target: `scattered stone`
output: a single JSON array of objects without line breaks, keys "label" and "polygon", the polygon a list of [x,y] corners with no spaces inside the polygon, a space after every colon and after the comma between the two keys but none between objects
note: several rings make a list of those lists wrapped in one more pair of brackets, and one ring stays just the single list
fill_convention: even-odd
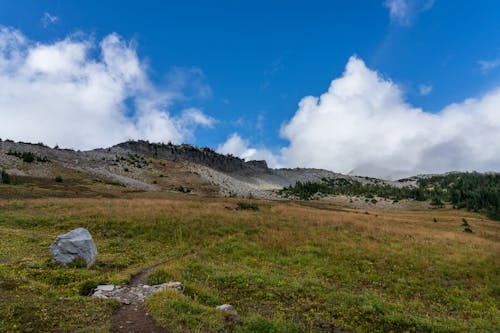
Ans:
[{"label": "scattered stone", "polygon": [[182,283],[178,282],[172,282],[162,283],[164,284],[150,286],[145,284],[140,284],[136,286],[125,286],[103,285],[98,286],[94,291],[91,297],[97,298],[110,299],[114,299],[123,304],[136,304],[144,302],[149,295],[159,292],[168,288],[178,290],[176,291],[182,292],[183,288]]},{"label": "scattered stone", "polygon": [[184,186],[181,186],[178,188],[179,192],[186,193],[190,193],[191,191],[190,189]]},{"label": "scattered stone", "polygon": [[217,306],[216,309],[232,314],[237,315],[237,311],[234,308],[234,307],[229,304],[222,304],[224,305]]},{"label": "scattered stone", "polygon": [[77,228],[65,234],[59,235],[56,239],[54,243],[50,246],[50,250],[54,256],[53,261],[66,265],[71,263],[77,259],[84,259],[87,265],[87,268],[93,265],[97,256],[97,248],[88,230],[84,228]]},{"label": "scattered stone", "polygon": [[97,291],[113,291],[115,288],[115,286],[113,285],[99,285],[94,289]]},{"label": "scattered stone", "polygon": [[171,281],[164,284],[161,290],[163,290],[167,288],[176,289],[181,292],[183,291],[183,286],[181,282],[177,282]]},{"label": "scattered stone", "polygon": [[97,298],[103,299],[107,299],[108,297],[104,295],[101,291],[96,291],[92,296],[92,297]]},{"label": "scattered stone", "polygon": [[227,313],[226,319],[230,322],[235,323],[241,323],[241,319],[235,308],[232,305],[228,304],[222,304],[224,305],[217,306],[216,309]]}]

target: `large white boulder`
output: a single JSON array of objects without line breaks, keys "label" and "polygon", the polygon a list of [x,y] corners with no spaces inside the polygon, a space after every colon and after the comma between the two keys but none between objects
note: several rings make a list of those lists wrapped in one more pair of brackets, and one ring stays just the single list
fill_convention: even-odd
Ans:
[{"label": "large white boulder", "polygon": [[59,235],[56,239],[54,243],[50,246],[50,250],[54,256],[53,261],[66,265],[71,263],[78,258],[84,259],[88,267],[92,266],[96,259],[97,255],[97,248],[88,230],[84,228],[77,228],[65,234]]}]

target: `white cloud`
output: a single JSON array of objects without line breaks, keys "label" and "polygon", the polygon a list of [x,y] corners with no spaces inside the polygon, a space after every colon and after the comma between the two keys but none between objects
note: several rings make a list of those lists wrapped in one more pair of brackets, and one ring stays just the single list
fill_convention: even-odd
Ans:
[{"label": "white cloud", "polygon": [[384,2],[384,6],[389,9],[389,12],[391,20],[401,25],[408,26],[412,25],[413,21],[418,14],[422,12],[430,9],[434,4],[434,0],[387,0]]},{"label": "white cloud", "polygon": [[269,166],[274,167],[278,167],[280,166],[277,159],[273,153],[269,150],[265,148],[256,148],[250,147],[249,141],[242,139],[238,134],[234,133],[225,142],[217,147],[217,152],[224,154],[231,154],[237,156],[246,160],[266,160]]},{"label": "white cloud", "polygon": [[56,23],[59,19],[60,18],[47,12],[45,12],[42,17],[41,20],[44,27],[47,27],[52,24]]},{"label": "white cloud", "polygon": [[303,98],[295,115],[282,129],[282,136],[290,141],[289,146],[282,149],[281,155],[284,165],[318,167],[345,173],[367,165],[388,170],[405,170],[413,172],[441,172],[453,170],[500,170],[500,89],[496,89],[478,99],[469,99],[461,103],[449,105],[436,114],[425,112],[406,103],[398,86],[382,77],[376,72],[366,67],[363,61],[355,57],[350,57],[343,76],[331,82],[329,90],[318,98],[310,96]]},{"label": "white cloud", "polygon": [[182,114],[181,120],[183,121],[186,126],[193,125],[201,125],[207,127],[213,127],[215,123],[215,119],[204,114],[201,110],[194,108],[190,108],[183,111]]},{"label": "white cloud", "polygon": [[423,96],[427,95],[431,93],[433,89],[432,85],[425,84],[421,84],[419,87],[419,91],[422,96]]},{"label": "white cloud", "polygon": [[[0,133],[2,138],[43,143],[81,149],[101,147],[129,139],[146,139],[154,141],[164,141],[181,142],[192,137],[197,126],[212,126],[214,121],[198,109],[187,109],[178,116],[172,116],[167,109],[178,99],[180,89],[159,89],[149,81],[146,65],[139,59],[133,43],[126,42],[117,34],[109,34],[98,45],[91,39],[78,39],[71,37],[52,43],[45,44],[32,42],[17,30],[0,26],[0,101]],[[203,84],[200,78],[197,84]]]},{"label": "white cloud", "polygon": [[499,58],[488,61],[485,60],[481,60],[478,62],[483,73],[486,73],[500,66],[500,58]]},{"label": "white cloud", "polygon": [[353,171],[357,174],[378,177],[401,177],[407,175],[457,170],[500,171],[500,88],[495,89],[481,97],[449,105],[437,113],[425,112],[406,103],[398,86],[367,67],[359,58],[351,57],[342,76],[332,81],[329,90],[319,97],[307,96],[300,101],[299,108],[291,120],[282,127],[281,136],[289,141],[289,145],[270,157],[265,157],[272,153],[265,149],[250,148],[249,142],[234,134],[218,149],[222,152],[229,152],[248,159],[257,158],[269,158],[276,166],[321,168],[346,173]]}]

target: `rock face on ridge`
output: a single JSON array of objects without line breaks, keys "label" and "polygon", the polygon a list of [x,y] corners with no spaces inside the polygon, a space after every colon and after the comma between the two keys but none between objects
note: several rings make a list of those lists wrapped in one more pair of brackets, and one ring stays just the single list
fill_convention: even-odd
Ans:
[{"label": "rock face on ridge", "polygon": [[208,148],[199,148],[186,144],[179,145],[150,143],[146,141],[138,140],[140,141],[129,141],[121,143],[112,148],[119,148],[152,157],[176,161],[185,161],[202,165],[224,172],[234,172],[248,169],[252,171],[267,171],[268,167],[266,161],[246,161],[240,158],[228,155],[222,155]]},{"label": "rock face on ridge", "polygon": [[80,258],[86,261],[87,267],[92,266],[96,259],[97,255],[97,248],[88,230],[84,228],[77,228],[65,234],[59,235],[50,247],[51,252],[54,256],[54,261],[66,265],[71,263],[75,260]]}]

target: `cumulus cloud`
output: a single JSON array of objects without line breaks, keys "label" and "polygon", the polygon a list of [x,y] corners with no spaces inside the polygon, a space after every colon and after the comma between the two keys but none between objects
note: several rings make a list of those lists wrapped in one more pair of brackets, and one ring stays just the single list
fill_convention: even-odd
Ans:
[{"label": "cumulus cloud", "polygon": [[289,141],[289,145],[272,154],[269,150],[252,148],[248,141],[234,133],[218,150],[250,159],[268,159],[272,161],[271,165],[280,165],[290,167],[303,167],[322,168],[338,172],[385,178],[400,178],[420,173],[433,173],[457,170],[500,171],[500,87],[479,98],[468,99],[460,103],[452,104],[435,113],[426,112],[405,102],[401,89],[396,84],[370,69],[358,57],[350,57],[342,76],[332,81],[329,90],[319,97],[307,96],[300,101],[298,111],[281,129],[281,136]]},{"label": "cumulus cloud", "polygon": [[30,40],[19,31],[5,27],[0,27],[0,98],[0,136],[9,139],[37,142],[81,149],[87,149],[109,145],[129,139],[147,139],[153,141],[164,141],[181,142],[191,138],[197,126],[212,126],[215,121],[200,110],[191,108],[176,116],[169,114],[168,109],[179,97],[179,89],[159,89],[149,80],[146,66],[138,57],[134,44],[126,41],[116,34],[110,34],[97,44],[91,38],[71,37],[51,43],[37,43]]},{"label": "cumulus cloud", "polygon": [[434,0],[387,0],[384,2],[384,6],[389,9],[389,14],[392,21],[397,23],[401,25],[408,26],[412,25],[413,21],[418,14],[422,12],[430,9],[434,4]]},{"label": "cumulus cloud", "polygon": [[291,120],[281,130],[282,136],[290,141],[289,146],[282,149],[281,155],[284,165],[318,167],[346,173],[355,170],[365,174],[377,176],[378,170],[390,170],[405,171],[409,173],[428,172],[443,172],[453,170],[474,170],[483,171],[500,170],[500,89],[496,89],[481,97],[450,105],[437,113],[428,113],[405,102],[401,91],[398,86],[367,67],[363,61],[356,57],[351,57],[342,76],[332,82],[328,91],[319,97],[307,96],[300,101],[298,110]]},{"label": "cumulus cloud", "polygon": [[224,154],[231,154],[237,156],[246,160],[266,160],[269,166],[274,167],[281,167],[277,159],[273,153],[269,150],[265,148],[257,148],[251,147],[249,141],[241,138],[237,133],[233,133],[227,140],[226,142],[222,144],[217,147],[217,152]]}]

